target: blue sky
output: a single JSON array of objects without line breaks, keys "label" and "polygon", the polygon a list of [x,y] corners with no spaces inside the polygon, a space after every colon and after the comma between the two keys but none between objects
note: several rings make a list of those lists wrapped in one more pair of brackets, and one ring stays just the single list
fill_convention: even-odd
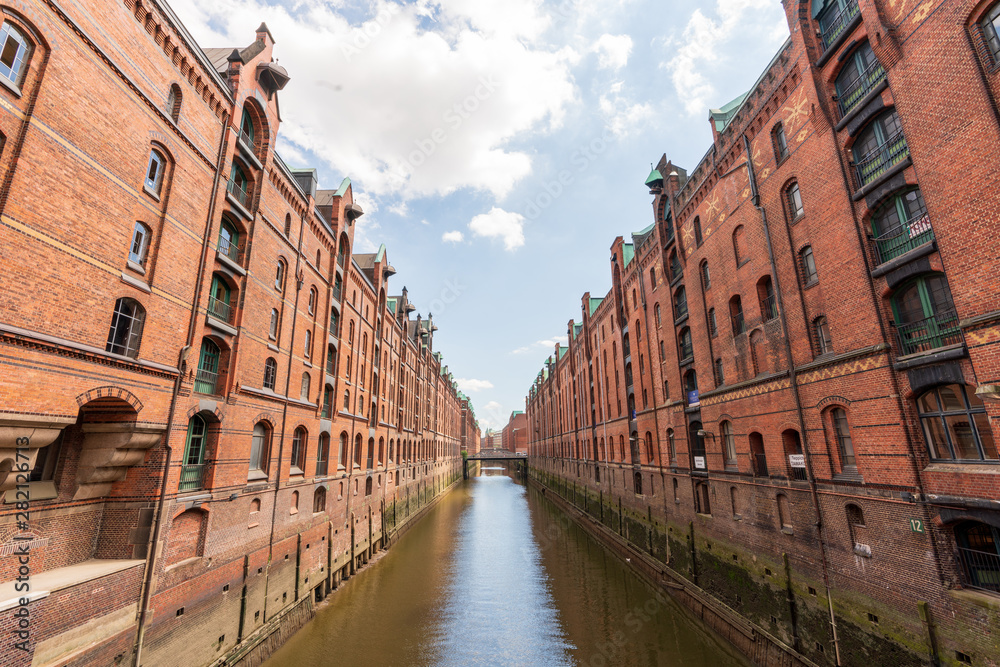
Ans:
[{"label": "blue sky", "polygon": [[318,168],[321,188],[335,188],[345,174],[352,178],[355,195],[367,212],[359,224],[355,251],[372,251],[383,242],[398,274],[390,281],[395,294],[405,285],[421,314],[432,311],[439,328],[434,343],[474,404],[482,427],[501,426],[512,410],[523,409],[525,392],[571,318],[579,319],[581,294],[603,295],[610,287],[609,249],[614,237],[642,229],[652,222],[651,199],[643,185],[651,164],[664,155],[690,171],[712,142],[707,109],[720,106],[749,89],[789,32],[779,0],[447,0],[410,3],[238,0],[173,0],[174,10],[203,47],[246,46],[263,20],[276,39],[275,56],[293,78],[281,95],[282,128],[278,151],[290,166]]}]

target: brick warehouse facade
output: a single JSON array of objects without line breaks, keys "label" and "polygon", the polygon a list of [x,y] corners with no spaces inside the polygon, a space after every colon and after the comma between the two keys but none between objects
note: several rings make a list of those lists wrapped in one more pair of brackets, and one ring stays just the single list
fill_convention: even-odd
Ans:
[{"label": "brick warehouse facade", "polygon": [[646,183],[653,198],[653,224],[611,245],[611,290],[601,297],[583,294],[580,318],[568,322],[568,342],[548,358],[526,396],[532,476],[655,559],[658,568],[710,597],[716,611],[747,624],[737,643],[765,635],[803,663],[855,665],[1000,664],[1000,456],[1000,306],[997,173],[990,156],[1000,150],[1000,44],[993,21],[1000,12],[998,2],[889,0],[784,0],[791,35],[750,91],[710,114],[714,143],[690,174],[662,157]]},{"label": "brick warehouse facade", "polygon": [[[390,291],[391,266],[384,246],[372,254],[353,253],[355,222],[362,213],[346,177],[336,190],[319,190],[314,170],[290,170],[273,151],[279,124],[278,95],[290,76],[271,59],[274,39],[262,24],[249,47],[201,50],[162,0],[79,1],[58,5],[37,0],[13,0],[1,8],[0,111],[0,301],[0,480],[5,502],[0,511],[3,665],[206,665],[258,644],[285,615],[295,615],[364,564],[398,526],[462,476],[460,450],[473,409],[434,347],[434,319],[416,314],[406,290]],[[29,544],[30,592],[15,587],[21,570],[16,548]],[[31,618],[28,652],[15,648],[21,608]],[[28,520],[17,514],[29,495]]]}]

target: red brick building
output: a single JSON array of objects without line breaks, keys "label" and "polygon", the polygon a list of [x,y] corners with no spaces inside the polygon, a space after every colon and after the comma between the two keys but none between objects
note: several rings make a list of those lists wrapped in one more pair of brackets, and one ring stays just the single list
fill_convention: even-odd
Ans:
[{"label": "red brick building", "polygon": [[501,435],[501,448],[507,451],[520,454],[527,454],[528,444],[527,415],[522,411],[513,411],[510,416],[509,420],[502,430]]},{"label": "red brick building", "polygon": [[461,425],[460,430],[461,450],[472,456],[479,453],[481,441],[481,431],[470,399],[463,393],[459,391],[458,396]]},{"label": "red brick building", "polygon": [[[17,1],[1,10],[0,96],[6,101],[0,119],[0,256],[4,269],[0,323],[0,475],[6,502],[0,510],[3,639],[0,664],[201,665],[247,649],[274,631],[279,618],[296,616],[370,558],[392,529],[461,477],[460,445],[467,405],[433,346],[435,324],[389,283],[394,272],[384,246],[371,255],[353,252],[355,222],[362,213],[346,177],[335,190],[319,190],[315,171],[291,169],[273,152],[279,127],[278,98],[290,75],[271,58],[275,40],[263,24],[247,47],[202,50],[161,0],[76,3],[59,7]],[[20,610],[31,619],[27,639],[10,633],[22,627]],[[30,589],[16,588],[27,567]],[[13,556],[26,544],[27,558]]]},{"label": "red brick building", "polygon": [[583,294],[580,316],[568,322],[568,344],[553,351],[526,399],[532,473],[652,555],[797,653],[823,665],[995,664],[1000,653],[1000,460],[996,444],[1000,436],[1000,283],[996,280],[1000,200],[991,155],[1000,149],[998,3],[969,1],[784,0],[791,35],[750,91],[709,114],[714,143],[689,173],[662,157],[646,183],[654,200],[651,225],[611,245],[611,291],[602,295]]}]

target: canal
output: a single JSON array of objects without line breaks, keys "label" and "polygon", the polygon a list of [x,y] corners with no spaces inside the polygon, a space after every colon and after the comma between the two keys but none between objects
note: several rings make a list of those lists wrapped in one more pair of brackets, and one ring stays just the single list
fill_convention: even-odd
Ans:
[{"label": "canal", "polygon": [[483,474],[467,481],[447,496],[380,558],[340,587],[309,623],[267,661],[264,667],[315,667],[332,665],[525,666],[681,665],[693,667],[749,664],[689,617],[666,595],[657,593],[537,492],[528,489],[499,469],[484,469]]}]

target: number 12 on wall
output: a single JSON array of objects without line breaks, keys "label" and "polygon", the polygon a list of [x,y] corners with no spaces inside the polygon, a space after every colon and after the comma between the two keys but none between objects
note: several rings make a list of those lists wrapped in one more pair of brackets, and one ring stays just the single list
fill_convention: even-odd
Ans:
[{"label": "number 12 on wall", "polygon": [[925,532],[924,523],[922,519],[911,518],[909,521],[912,532],[919,533],[923,534]]}]

